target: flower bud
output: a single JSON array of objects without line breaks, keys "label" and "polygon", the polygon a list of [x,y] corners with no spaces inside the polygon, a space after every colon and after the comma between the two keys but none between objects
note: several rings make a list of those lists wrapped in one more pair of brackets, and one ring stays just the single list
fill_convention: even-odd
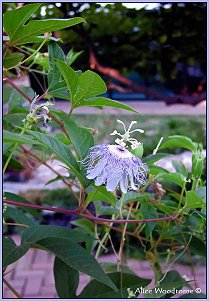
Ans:
[{"label": "flower bud", "polygon": [[143,145],[142,143],[138,143],[138,144],[135,148],[134,146],[136,145],[132,145],[131,147],[131,151],[130,149],[131,153],[132,153],[136,156],[141,159],[143,155],[144,149],[143,150]]},{"label": "flower bud", "polygon": [[203,169],[203,158],[201,154],[193,154],[192,157],[192,172],[193,176],[197,179],[201,177]]}]

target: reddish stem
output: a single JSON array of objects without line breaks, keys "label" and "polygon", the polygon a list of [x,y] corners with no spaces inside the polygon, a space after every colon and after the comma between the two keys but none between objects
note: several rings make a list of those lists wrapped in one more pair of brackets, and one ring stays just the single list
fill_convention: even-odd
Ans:
[{"label": "reddish stem", "polygon": [[3,200],[4,202],[5,203],[19,207],[26,207],[34,209],[45,210],[52,211],[60,213],[65,213],[63,214],[71,215],[76,214],[80,212],[80,208],[78,208],[74,210],[69,210],[60,208],[56,208],[49,206],[43,206],[31,204],[19,202],[17,202],[9,200]]},{"label": "reddish stem", "polygon": [[3,200],[5,204],[6,203],[12,205],[14,205],[20,207],[26,207],[36,209],[52,211],[66,214],[67,215],[79,214],[79,216],[95,221],[97,223],[111,222],[112,223],[144,223],[161,221],[166,220],[173,220],[177,218],[179,214],[174,215],[166,217],[150,219],[140,220],[131,220],[121,219],[115,220],[103,218],[95,217],[96,216],[80,213],[80,208],[78,208],[74,210],[69,210],[60,208],[56,208],[48,206],[43,206],[25,203],[12,201],[10,200]]},{"label": "reddish stem", "polygon": [[28,95],[23,92],[25,91],[23,91],[11,80],[6,76],[3,78],[6,79],[7,82],[16,90],[22,95],[23,95],[31,104],[32,100]]}]

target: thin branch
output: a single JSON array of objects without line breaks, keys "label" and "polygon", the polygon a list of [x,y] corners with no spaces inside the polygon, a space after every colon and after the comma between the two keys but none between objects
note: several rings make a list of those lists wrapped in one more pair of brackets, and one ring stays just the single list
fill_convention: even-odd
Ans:
[{"label": "thin branch", "polygon": [[16,90],[24,97],[29,101],[30,104],[32,101],[32,99],[23,91],[8,77],[6,76],[3,78]]},{"label": "thin branch", "polygon": [[[15,89],[29,101],[29,103],[32,103],[33,100],[23,91],[8,77],[6,76],[3,78]],[[62,130],[69,139],[70,139],[70,137],[64,126],[64,123],[62,122],[53,115],[51,113],[47,114],[60,126]],[[41,99],[45,97],[46,93],[46,91],[44,94],[37,98],[36,102],[37,102]]]},{"label": "thin branch", "polygon": [[178,95],[168,96],[160,92],[152,90],[144,86],[140,85],[121,74],[117,69],[101,65],[97,59],[97,58],[92,46],[89,46],[89,52],[90,68],[94,70],[99,71],[100,73],[115,79],[132,89],[133,91],[142,93],[151,97],[158,100],[164,100],[167,104],[184,103],[192,105],[196,105],[197,104],[201,101],[206,99],[206,92],[203,92],[196,96],[190,96]]},{"label": "thin branch", "polygon": [[12,291],[16,298],[17,298],[21,299],[22,297],[11,285],[8,281],[3,278],[3,283]]},{"label": "thin branch", "polygon": [[107,86],[108,89],[111,90],[115,90],[121,93],[127,94],[136,92],[131,89],[126,89],[114,83],[108,83]]},{"label": "thin branch", "polygon": [[[76,183],[67,181],[63,176],[52,167],[45,161],[44,161],[36,155],[31,152],[24,147],[22,146],[20,146],[20,147],[26,155],[28,154],[35,159],[35,160],[44,165],[48,168],[54,173],[58,176],[62,178],[61,179],[66,185],[71,187],[72,186],[76,186],[74,187],[80,188]],[[77,199],[77,196],[76,197]]]},{"label": "thin branch", "polygon": [[46,210],[55,212],[59,213],[63,213],[67,215],[79,214],[78,213],[80,212],[80,208],[78,208],[74,210],[69,210],[60,208],[56,208],[49,206],[43,206],[32,204],[25,203],[19,202],[8,200],[3,200],[3,202],[9,204],[9,205],[13,205],[19,207],[25,207],[35,209],[42,210]]},{"label": "thin branch", "polygon": [[43,206],[25,203],[12,201],[10,200],[3,200],[3,202],[12,205],[20,207],[26,207],[35,209],[52,211],[66,214],[67,215],[79,214],[79,216],[92,220],[97,223],[103,223],[107,222],[116,223],[143,223],[156,222],[165,220],[169,221],[170,220],[175,220],[179,215],[179,213],[176,214],[171,216],[159,218],[149,219],[139,220],[119,219],[115,220],[97,217],[93,215],[91,215],[80,213],[82,208],[78,208],[74,210],[69,210],[60,208],[56,208],[48,206]]},{"label": "thin branch", "polygon": [[3,221],[3,225],[8,226],[16,226],[25,227],[29,228],[29,226],[24,224],[14,223],[9,223],[5,222],[5,224]]}]

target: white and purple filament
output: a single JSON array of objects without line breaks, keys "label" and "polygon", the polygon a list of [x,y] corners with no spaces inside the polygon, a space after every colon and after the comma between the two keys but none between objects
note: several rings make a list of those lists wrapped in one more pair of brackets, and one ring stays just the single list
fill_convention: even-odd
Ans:
[{"label": "white and purple filament", "polygon": [[143,163],[140,159],[126,149],[118,145],[103,144],[105,145],[98,145],[90,148],[89,153],[85,159],[80,162],[87,167],[87,172],[86,177],[89,179],[95,179],[95,185],[98,186],[105,184],[108,191],[115,191],[118,186],[119,185],[122,192],[126,194],[128,189],[137,190],[140,185],[145,185],[147,180],[146,177],[146,173],[148,169],[147,165]]}]

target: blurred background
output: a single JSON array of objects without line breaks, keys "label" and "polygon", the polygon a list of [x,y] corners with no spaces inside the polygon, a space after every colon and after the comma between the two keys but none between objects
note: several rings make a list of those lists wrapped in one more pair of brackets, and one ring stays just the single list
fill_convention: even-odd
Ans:
[{"label": "blurred background", "polygon": [[91,68],[100,74],[108,85],[108,96],[122,100],[163,100],[169,103],[185,103],[196,104],[205,99],[206,83],[206,3],[80,3],[75,3],[47,3],[42,6],[35,18],[56,18],[83,17],[87,22],[59,32],[55,32],[53,36],[62,38],[65,43],[61,45],[65,53],[71,51],[70,55],[76,54],[73,68],[84,70]]},{"label": "blurred background", "polygon": [[[98,73],[105,81],[108,89],[105,96],[126,103],[142,114],[130,114],[125,111],[107,108],[103,111],[90,108],[76,109],[72,117],[80,126],[93,128],[95,135],[95,144],[106,143],[113,143],[114,139],[109,135],[114,129],[121,130],[120,126],[116,123],[118,118],[128,124],[135,119],[140,127],[146,131],[139,137],[144,145],[144,156],[150,155],[162,136],[166,139],[169,135],[183,135],[189,137],[194,141],[202,144],[206,149],[206,17],[206,3],[113,3],[94,3],[77,2],[73,3],[44,3],[33,17],[37,19],[83,17],[87,22],[56,32],[52,35],[63,40],[59,45],[67,55],[73,69],[84,71],[90,69]],[[29,158],[23,153],[19,153],[17,161],[13,161],[5,176],[4,190],[9,194],[16,193],[36,204],[50,205],[70,209],[75,208],[76,202],[69,190],[65,188],[61,180],[54,182],[55,176],[47,166]],[[53,286],[52,263],[41,254],[28,257],[26,264],[28,269],[24,279],[19,285],[25,297],[37,296],[38,289],[34,285],[32,273],[47,282],[45,288],[40,282],[39,286],[43,293],[43,297],[56,297]],[[36,62],[29,71],[23,72],[23,77],[15,79],[18,86],[24,86],[24,90],[33,98],[35,92],[41,96],[47,87],[47,78],[38,72],[45,66],[47,71],[47,56],[39,55]],[[70,227],[78,222],[62,214],[46,212],[42,212],[43,224],[60,225]],[[3,97],[4,105],[10,108],[10,115],[3,117],[7,123],[21,125],[24,114],[17,119],[16,115],[11,113],[17,103],[13,101],[12,89],[5,87]],[[191,166],[191,153],[179,148],[171,158],[161,160],[161,166],[168,169],[172,167],[171,160],[181,160],[190,170]],[[61,166],[61,162],[52,158],[46,157],[44,162],[66,177],[70,177],[65,167]],[[55,107],[68,112],[70,105],[68,101],[55,99]],[[60,131],[56,124],[52,122],[49,126],[48,131],[52,131],[60,135]],[[25,281],[32,280],[29,292],[25,292]],[[29,264],[32,258],[36,265],[34,274]],[[7,227],[6,234],[14,234],[14,227]],[[199,270],[203,278],[201,282],[205,285],[205,270]],[[22,103],[26,100],[19,95],[15,101]],[[10,9],[8,5],[4,5],[4,11]],[[35,292],[30,292],[33,285]],[[48,52],[47,45],[43,51]],[[145,265],[142,270],[149,269]],[[206,178],[206,171],[204,167],[204,175]],[[183,261],[187,263],[186,255]],[[23,2],[16,5],[23,6]],[[34,48],[30,43],[28,47]],[[16,280],[15,273],[12,277]],[[131,250],[133,256],[135,250]]]}]

